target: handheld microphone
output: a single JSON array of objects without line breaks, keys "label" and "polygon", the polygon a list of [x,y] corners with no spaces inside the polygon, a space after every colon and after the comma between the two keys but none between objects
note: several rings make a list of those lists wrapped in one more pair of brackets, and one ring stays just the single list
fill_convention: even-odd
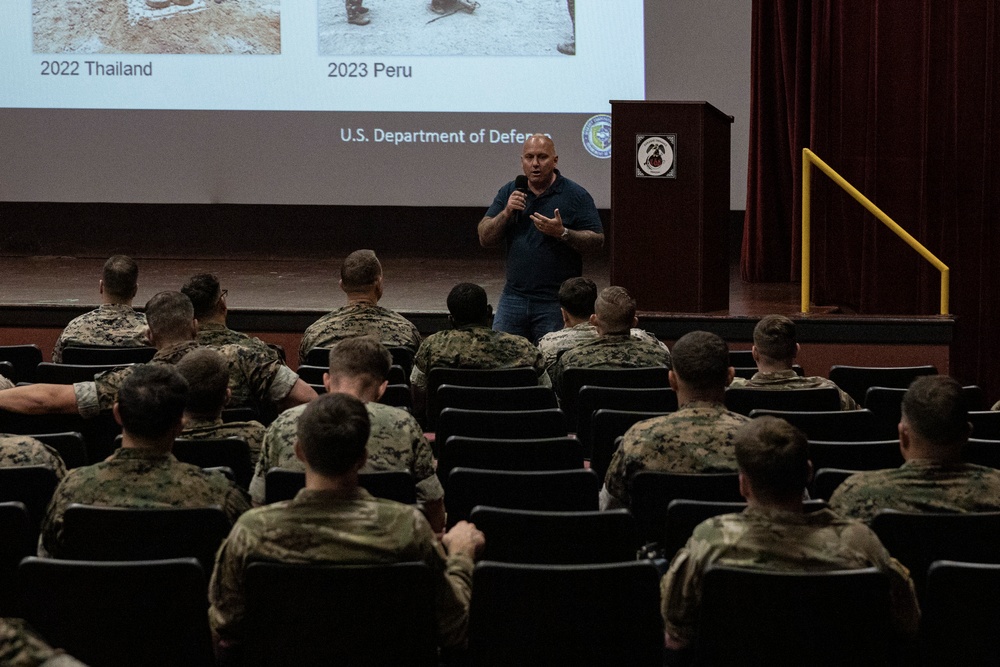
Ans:
[{"label": "handheld microphone", "polygon": [[515,178],[515,189],[520,192],[527,194],[528,192],[528,180],[527,176],[522,174]]}]

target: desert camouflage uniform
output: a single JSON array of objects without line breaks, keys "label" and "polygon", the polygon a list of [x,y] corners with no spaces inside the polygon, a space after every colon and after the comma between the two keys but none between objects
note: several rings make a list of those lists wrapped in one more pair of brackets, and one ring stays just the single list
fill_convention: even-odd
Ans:
[{"label": "desert camouflage uniform", "polygon": [[13,382],[4,376],[0,375],[0,390],[12,388],[15,386]]},{"label": "desert camouflage uniform", "polygon": [[7,667],[85,667],[84,664],[60,650],[53,649],[27,626],[23,619],[3,618],[0,621],[0,665]]},{"label": "desert camouflage uniform", "polygon": [[817,376],[799,377],[795,370],[790,369],[785,371],[769,372],[757,372],[749,380],[745,378],[735,378],[729,387],[736,388],[755,388],[773,390],[788,390],[833,387],[838,389],[840,394],[841,410],[856,410],[860,408],[851,396],[828,379]]},{"label": "desert camouflage uniform", "polygon": [[[546,370],[551,372],[552,368],[562,353],[579,345],[596,340],[600,337],[596,327],[588,322],[545,334],[538,342],[538,347],[542,355]],[[636,340],[642,340],[661,346],[665,351],[669,348],[652,334],[638,328],[632,328],[630,332],[630,337]]]},{"label": "desert camouflage uniform", "polygon": [[159,507],[200,507],[219,505],[233,523],[249,506],[246,494],[219,472],[207,472],[196,466],[178,461],[173,455],[132,448],[120,448],[104,462],[71,470],[56,489],[41,528],[39,555],[59,557],[63,527],[63,514],[71,503],[116,507],[152,508]]},{"label": "desert camouflage uniform", "polygon": [[890,556],[873,532],[862,523],[841,518],[828,509],[807,514],[760,508],[750,508],[739,514],[730,514],[714,517],[698,525],[684,548],[674,557],[669,570],[661,581],[662,612],[667,633],[674,639],[690,642],[696,639],[703,573],[711,564],[772,571],[827,571],[875,567],[889,576],[894,625],[901,634],[914,635],[917,629],[919,610],[908,570]]},{"label": "desert camouflage uniform", "polygon": [[145,315],[135,312],[132,307],[122,304],[103,304],[96,309],[71,320],[56,341],[52,355],[53,362],[62,363],[62,350],[68,346],[98,346],[141,347],[150,346],[145,333],[146,325]]},{"label": "desert camouflage uniform", "polygon": [[723,404],[705,401],[691,401],[681,406],[676,412],[642,421],[632,426],[624,435],[621,446],[614,453],[605,478],[605,484],[611,506],[629,506],[628,480],[637,472],[644,470],[684,473],[710,473],[735,472],[737,467],[733,442],[735,434],[742,426],[750,421],[748,417],[728,411]]},{"label": "desert camouflage uniform", "polygon": [[304,563],[386,564],[411,561],[425,561],[438,576],[436,601],[439,641],[443,646],[458,646],[465,642],[473,563],[467,556],[446,555],[423,516],[414,508],[387,500],[374,498],[364,490],[343,492],[302,489],[294,499],[251,510],[239,520],[219,551],[209,587],[209,621],[222,640],[240,641],[245,601],[243,587],[246,564],[252,560]]},{"label": "desert camouflage uniform", "polygon": [[309,352],[314,348],[328,348],[343,339],[367,335],[375,335],[386,347],[407,347],[415,351],[420,346],[421,337],[416,327],[402,316],[392,310],[367,302],[358,302],[337,309],[325,315],[308,327],[304,333],[299,349],[299,363],[303,365]]},{"label": "desert camouflage uniform", "polygon": [[[368,460],[360,472],[397,471],[409,471],[416,482],[417,499],[422,503],[443,498],[444,492],[435,472],[431,448],[416,420],[407,411],[370,401],[366,406],[372,428],[367,443]],[[298,419],[307,406],[303,405],[286,410],[268,427],[254,475],[249,488],[251,497],[257,505],[265,502],[265,477],[268,470],[275,467],[294,470],[304,470],[304,464],[295,456],[294,449]]]},{"label": "desert camouflage uniform", "polygon": [[[280,400],[288,395],[298,380],[298,376],[274,356],[267,356],[236,345],[225,345],[216,349],[227,359],[230,374],[228,387],[232,390],[231,407],[252,407],[258,410]],[[102,373],[90,382],[77,383],[73,385],[79,413],[86,418],[95,416],[101,411],[111,409],[121,385],[135,367],[126,367]],[[174,365],[190,351],[199,347],[196,342],[190,341],[169,346],[157,351],[150,364]]]},{"label": "desert camouflage uniform", "polygon": [[550,386],[551,382],[544,368],[541,353],[524,337],[496,331],[481,325],[466,325],[459,328],[437,332],[426,339],[417,352],[411,374],[411,385],[417,388],[425,389],[427,385],[427,373],[434,367],[477,369],[494,369],[524,367],[534,367],[539,377],[539,385]]},{"label": "desert camouflage uniform", "polygon": [[245,441],[249,447],[252,465],[257,463],[259,457],[266,428],[260,422],[254,421],[224,423],[220,418],[215,420],[207,420],[191,419],[186,422],[184,429],[179,437],[194,440],[229,438],[236,438]]},{"label": "desert camouflage uniform", "polygon": [[52,469],[60,481],[66,474],[65,464],[56,450],[30,436],[7,434],[0,434],[0,467],[12,467],[41,466]]},{"label": "desert camouflage uniform", "polygon": [[906,512],[936,513],[999,512],[1000,508],[1000,470],[967,463],[943,464],[928,460],[915,459],[906,462],[899,468],[864,472],[853,475],[843,482],[834,492],[829,503],[830,508],[843,516],[870,522],[880,510],[891,509]]},{"label": "desert camouflage uniform", "polygon": [[563,373],[567,368],[595,368],[602,369],[665,366],[669,368],[671,364],[670,354],[666,347],[643,340],[637,340],[626,334],[615,334],[601,337],[597,339],[577,346],[563,353],[552,368],[552,382],[557,394],[560,393]]},{"label": "desert camouflage uniform", "polygon": [[226,345],[236,345],[244,347],[261,356],[261,358],[278,357],[278,353],[272,349],[261,339],[242,333],[234,331],[221,324],[205,322],[199,322],[199,330],[197,336],[197,342],[201,345],[217,348]]}]

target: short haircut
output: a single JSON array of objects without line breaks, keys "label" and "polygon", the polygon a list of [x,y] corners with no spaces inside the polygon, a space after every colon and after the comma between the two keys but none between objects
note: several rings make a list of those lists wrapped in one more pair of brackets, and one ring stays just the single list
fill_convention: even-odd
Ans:
[{"label": "short haircut", "polygon": [[388,376],[392,361],[392,356],[386,347],[374,336],[362,336],[344,339],[338,342],[331,348],[329,358],[329,375],[334,376],[356,377],[367,376],[376,384],[381,384]]},{"label": "short haircut", "polygon": [[761,319],[755,327],[753,334],[754,343],[759,353],[770,359],[778,361],[791,361],[796,355],[796,324],[790,318],[780,315],[770,315]]},{"label": "short haircut", "polygon": [[802,496],[805,487],[809,480],[809,465],[808,442],[804,433],[783,419],[770,416],[763,416],[754,419],[740,428],[733,439],[738,468],[748,477],[756,494],[767,500],[782,500]]},{"label": "short haircut", "polygon": [[297,422],[297,436],[304,458],[312,470],[325,475],[338,475],[348,472],[364,452],[370,432],[370,423],[367,410],[363,402],[352,396],[341,393],[322,394],[308,404]]},{"label": "short haircut", "polygon": [[194,308],[194,317],[200,319],[207,317],[213,313],[221,297],[221,288],[217,276],[207,273],[196,275],[190,278],[180,290],[190,299]]},{"label": "short haircut", "polygon": [[602,323],[606,332],[615,333],[623,333],[631,329],[636,313],[636,301],[624,287],[611,286],[601,291],[596,299],[594,307],[596,316]]},{"label": "short haircut", "polygon": [[561,307],[572,316],[579,319],[589,318],[595,311],[595,302],[597,298],[597,287],[593,280],[582,277],[569,278],[561,284],[558,295]]},{"label": "short haircut", "polygon": [[684,335],[675,343],[671,353],[672,370],[685,384],[698,391],[724,390],[729,376],[729,351],[726,342],[716,334],[703,331],[695,331]]},{"label": "short haircut", "polygon": [[206,415],[215,416],[224,407],[230,374],[228,362],[224,356],[216,350],[204,346],[188,352],[176,365],[177,370],[188,383],[189,391],[187,411],[196,415]]},{"label": "short haircut", "polygon": [[379,261],[374,251],[369,249],[362,249],[350,253],[345,259],[341,266],[341,281],[343,289],[347,291],[358,291],[375,284],[382,274],[382,269]]},{"label": "short haircut", "polygon": [[961,385],[954,379],[943,375],[922,376],[913,381],[904,396],[902,403],[902,416],[916,434],[929,443],[937,445],[948,445],[965,442],[969,433],[967,400]]},{"label": "short haircut", "polygon": [[145,307],[146,320],[150,330],[155,336],[165,336],[169,338],[181,337],[187,334],[194,319],[194,309],[190,299],[180,292],[164,291],[153,296],[147,303]]},{"label": "short haircut", "polygon": [[136,262],[126,255],[114,255],[104,263],[102,278],[105,292],[114,299],[118,301],[126,301],[133,298],[136,290],[139,268]]},{"label": "short haircut", "polygon": [[117,400],[118,409],[124,431],[137,437],[153,439],[167,435],[175,428],[182,417],[186,406],[188,391],[187,383],[174,366],[162,364],[146,364],[136,366],[124,381],[118,391]]},{"label": "short haircut", "polygon": [[460,283],[453,287],[447,298],[447,307],[455,325],[459,326],[469,324],[481,323],[488,319],[489,313],[488,299],[485,291],[481,286],[471,283]]}]

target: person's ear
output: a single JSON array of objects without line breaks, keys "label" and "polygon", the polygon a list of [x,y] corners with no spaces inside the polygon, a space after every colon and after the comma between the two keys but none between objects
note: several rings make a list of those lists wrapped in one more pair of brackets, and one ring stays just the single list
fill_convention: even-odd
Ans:
[{"label": "person's ear", "polygon": [[670,387],[674,390],[675,394],[678,390],[678,379],[674,371],[670,370],[668,373],[668,380]]},{"label": "person's ear", "polygon": [[382,398],[388,386],[388,380],[384,380],[378,387],[377,392],[376,401]]},{"label": "person's ear", "polygon": [[333,393],[331,390],[331,378],[329,372],[324,372],[322,380],[322,383],[328,394],[329,393]]},{"label": "person's ear", "polygon": [[735,377],[735,367],[729,366],[727,373],[727,377],[725,385],[726,387],[730,386]]},{"label": "person's ear", "polygon": [[300,442],[296,439],[294,446],[294,453],[296,458],[301,462],[306,463],[306,460]]},{"label": "person's ear", "polygon": [[116,401],[113,405],[112,410],[113,416],[116,423],[120,426],[122,426],[122,423],[119,406],[119,403]]},{"label": "person's ear", "polygon": [[749,480],[741,470],[738,474],[739,488],[740,495],[746,499],[749,500],[752,495],[752,489]]}]

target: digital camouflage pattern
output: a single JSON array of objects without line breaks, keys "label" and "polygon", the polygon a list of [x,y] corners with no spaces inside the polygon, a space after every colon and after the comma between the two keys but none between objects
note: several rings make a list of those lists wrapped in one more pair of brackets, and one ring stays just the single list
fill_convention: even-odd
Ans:
[{"label": "digital camouflage pattern", "polygon": [[682,473],[717,473],[737,471],[733,440],[737,432],[750,418],[727,410],[723,404],[704,401],[692,401],[681,406],[676,412],[642,421],[632,426],[624,435],[621,446],[614,453],[605,478],[606,491],[623,506],[629,506],[628,480],[636,473],[645,470]]},{"label": "digital camouflage pattern", "polygon": [[[444,492],[435,472],[432,450],[419,425],[412,415],[404,410],[370,401],[366,406],[370,421],[371,431],[367,444],[368,460],[360,472],[397,471],[409,471],[416,482],[417,500],[423,503],[443,498]],[[304,465],[295,455],[294,449],[298,419],[307,406],[301,405],[285,411],[268,427],[254,475],[249,488],[252,500],[257,504],[265,503],[265,477],[268,470],[275,467],[294,470],[305,470]]]},{"label": "digital camouflage pattern", "polygon": [[240,518],[219,551],[209,587],[209,621],[222,640],[243,641],[241,626],[245,609],[243,583],[247,563],[254,560],[300,563],[386,564],[413,561],[424,561],[440,576],[436,604],[440,645],[459,646],[465,643],[473,564],[468,556],[446,555],[423,515],[413,507],[373,497],[362,489],[345,492],[302,489],[294,499],[251,510]]},{"label": "digital camouflage pattern", "polygon": [[201,346],[220,347],[226,345],[237,345],[247,348],[262,358],[274,357],[279,358],[277,352],[269,347],[263,340],[230,329],[224,325],[216,323],[199,321],[199,326],[197,336],[197,341]]},{"label": "digital camouflage pattern", "polygon": [[851,476],[836,489],[829,502],[829,507],[841,515],[870,523],[879,510],[890,509],[905,512],[934,513],[1000,512],[1000,470],[967,463],[942,464],[934,461],[917,459],[908,461],[898,468],[863,472]]},{"label": "digital camouflage pattern", "polygon": [[146,321],[144,315],[135,311],[131,306],[120,304],[103,304],[96,309],[71,320],[56,341],[52,355],[53,362],[62,363],[62,350],[68,346],[97,346],[144,347],[150,344],[146,336]]},{"label": "digital camouflage pattern", "polygon": [[795,370],[790,369],[785,371],[769,372],[757,372],[750,379],[742,378],[734,378],[730,386],[732,388],[755,388],[773,390],[788,390],[833,387],[838,389],[840,396],[841,410],[856,410],[860,408],[851,396],[840,388],[833,382],[826,378],[815,376],[800,377]]},{"label": "digital camouflage pattern", "polygon": [[40,637],[31,630],[23,620],[11,618],[0,618],[0,665],[7,667],[85,667],[84,664],[60,650],[53,649]]},{"label": "digital camouflage pattern", "polygon": [[196,466],[178,461],[173,455],[132,448],[120,448],[104,462],[70,470],[56,489],[41,528],[39,555],[56,557],[60,555],[64,512],[71,503],[116,507],[154,508],[159,507],[201,507],[219,505],[232,522],[250,507],[246,494],[219,472],[207,472]]},{"label": "digital camouflage pattern", "polygon": [[[596,340],[600,337],[596,326],[588,322],[545,334],[538,342],[538,347],[543,357],[543,362],[547,371],[551,372],[553,366],[563,353],[584,343]],[[638,328],[631,328],[630,337],[636,340],[643,340],[659,346],[665,350],[669,348],[652,334]]]},{"label": "digital camouflage pattern", "polygon": [[539,384],[545,386],[551,385],[543,364],[541,352],[524,337],[497,331],[481,325],[468,325],[453,329],[441,331],[428,337],[420,347],[414,359],[414,365],[411,375],[411,385],[425,390],[427,386],[427,373],[434,367],[476,369],[491,369],[533,367],[539,376]]},{"label": "digital camouflage pattern", "polygon": [[258,421],[234,422],[224,423],[220,418],[215,420],[207,420],[191,419],[186,422],[184,429],[179,437],[194,440],[229,438],[235,438],[246,442],[249,447],[252,465],[257,463],[259,457],[266,428]]},{"label": "digital camouflage pattern", "polygon": [[862,523],[842,518],[827,509],[807,514],[758,507],[748,509],[741,513],[713,517],[696,527],[692,536],[674,558],[667,573],[661,581],[661,609],[667,633],[674,639],[691,642],[696,638],[703,576],[709,565],[716,564],[734,567],[773,571],[827,571],[875,567],[888,575],[894,624],[901,634],[912,636],[917,632],[919,609],[909,572],[889,555],[874,533]]},{"label": "digital camouflage pattern", "polygon": [[343,339],[367,335],[374,335],[387,347],[407,347],[415,351],[421,345],[421,337],[416,327],[404,317],[393,311],[369,302],[356,302],[337,309],[325,315],[307,328],[303,335],[299,349],[299,363],[303,365],[309,352],[314,348],[328,348]]},{"label": "digital camouflage pattern", "polygon": [[552,382],[557,394],[560,393],[563,374],[566,368],[594,368],[603,369],[665,366],[669,368],[671,364],[670,354],[666,347],[644,340],[637,340],[626,334],[605,335],[595,340],[581,344],[563,353],[552,368]]},{"label": "digital camouflage pattern", "polygon": [[0,467],[11,467],[42,466],[53,470],[60,481],[66,474],[65,464],[56,450],[30,436],[9,434],[0,434]]},{"label": "digital camouflage pattern", "polygon": [[[287,396],[298,380],[298,376],[273,355],[264,355],[236,345],[226,345],[216,348],[226,359],[229,367],[229,387],[232,392],[230,407],[249,407],[259,410]],[[134,367],[125,367],[99,374],[92,382],[77,383],[73,385],[79,414],[89,418],[112,408],[119,389]],[[188,352],[200,346],[194,340],[169,346],[157,351],[150,364],[176,365]]]}]

